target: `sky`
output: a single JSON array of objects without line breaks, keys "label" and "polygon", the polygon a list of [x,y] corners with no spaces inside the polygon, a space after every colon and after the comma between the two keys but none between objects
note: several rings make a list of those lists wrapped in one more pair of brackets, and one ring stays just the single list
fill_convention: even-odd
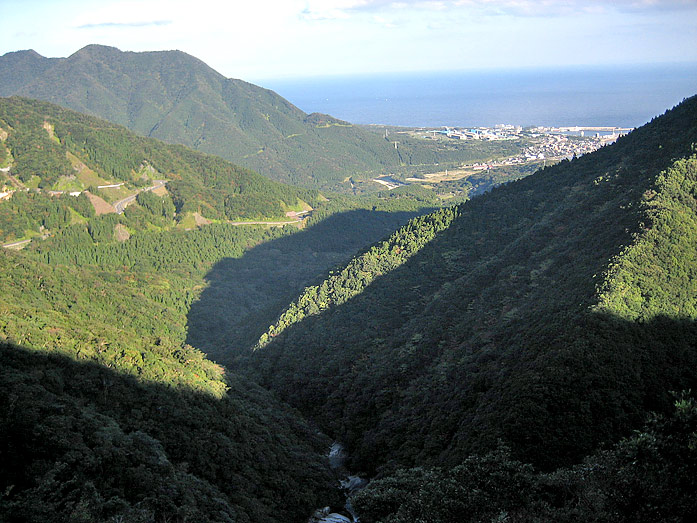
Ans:
[{"label": "sky", "polygon": [[91,43],[114,46],[124,51],[180,50],[199,58],[225,76],[256,82],[266,79],[393,72],[441,71],[680,62],[697,62],[697,0],[285,0],[139,0],[135,1],[89,0],[0,0],[0,54],[30,48],[47,57],[65,57]]}]

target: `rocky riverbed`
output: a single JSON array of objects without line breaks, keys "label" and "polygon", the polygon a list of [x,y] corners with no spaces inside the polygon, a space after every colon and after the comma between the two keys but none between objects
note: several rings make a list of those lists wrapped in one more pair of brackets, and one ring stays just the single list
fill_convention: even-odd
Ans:
[{"label": "rocky riverbed", "polygon": [[[332,512],[331,507],[324,507],[316,510],[307,523],[358,523],[359,519],[354,512],[350,502],[350,496],[367,485],[368,481],[358,476],[348,474],[340,482],[341,488],[345,491],[346,497],[346,503],[342,512]],[[338,442],[334,442],[330,449],[328,456],[329,463],[331,468],[339,472],[345,472],[344,464],[348,456],[342,444]]]}]

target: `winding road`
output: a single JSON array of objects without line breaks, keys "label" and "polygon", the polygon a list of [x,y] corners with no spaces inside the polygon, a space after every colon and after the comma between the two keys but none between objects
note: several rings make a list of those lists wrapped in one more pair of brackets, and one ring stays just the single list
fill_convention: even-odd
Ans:
[{"label": "winding road", "polygon": [[117,213],[119,214],[123,213],[127,205],[134,201],[140,192],[145,192],[155,190],[164,186],[167,182],[167,180],[154,180],[155,185],[141,190],[136,193],[114,203],[113,205]]}]

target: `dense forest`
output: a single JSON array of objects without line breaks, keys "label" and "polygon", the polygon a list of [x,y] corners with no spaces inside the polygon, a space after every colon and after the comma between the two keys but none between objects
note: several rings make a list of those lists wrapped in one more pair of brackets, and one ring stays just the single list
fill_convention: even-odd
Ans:
[{"label": "dense forest", "polygon": [[694,519],[696,507],[693,494],[696,488],[697,456],[695,452],[695,435],[697,431],[697,403],[693,396],[677,395],[669,414],[652,415],[641,429],[607,449],[598,451],[576,466],[549,472],[541,472],[511,457],[509,448],[503,446],[483,455],[472,454],[454,467],[417,468],[400,470],[389,476],[374,481],[352,498],[353,505],[360,515],[360,521],[368,523],[461,522],[500,521],[525,522],[533,521],[556,522],[592,521],[601,522],[629,522],[688,521]]},{"label": "dense forest", "polygon": [[[6,251],[0,256],[2,299],[0,306],[1,365],[0,466],[1,489],[0,518],[9,521],[300,521],[335,491],[324,455],[330,441],[253,383],[229,373],[184,342],[187,304],[194,293],[183,261],[175,275],[121,267],[109,270],[106,260],[102,265],[46,264],[25,254]],[[211,251],[222,239],[212,233],[181,254],[192,257]],[[228,238],[228,254],[262,238],[238,228],[240,238]],[[174,287],[188,282],[188,288]]]},{"label": "dense forest", "polygon": [[283,182],[324,189],[349,189],[346,179],[351,176],[363,178],[406,166],[451,161],[460,162],[485,160],[513,149],[505,143],[458,144],[454,142],[447,147],[422,140],[401,138],[399,149],[377,132],[320,114],[307,114],[274,92],[237,79],[227,79],[196,58],[179,51],[145,52],[122,52],[113,47],[90,45],[65,58],[45,58],[33,51],[19,51],[0,56],[0,96],[20,95],[48,101],[125,126],[141,135],[183,145],[221,157]]},{"label": "dense forest", "polygon": [[[696,517],[697,346],[697,98],[692,98],[600,151],[538,170],[489,172],[427,188],[417,184],[358,196],[327,193],[282,184],[213,156],[136,135],[122,127],[43,102],[15,97],[0,100],[0,189],[12,195],[0,202],[0,240],[31,240],[22,250],[0,249],[0,521],[171,521],[306,522],[316,508],[343,506],[344,494],[326,456],[333,440],[348,450],[347,470],[372,480],[350,499],[362,522],[373,523],[481,521],[688,521]],[[92,45],[67,59],[49,59],[27,52],[4,56],[0,64],[17,72],[2,88],[22,89],[42,74],[57,75],[64,64],[121,78],[123,90],[136,89],[131,76],[145,58],[217,81],[245,109],[249,128],[266,104],[299,117],[323,139],[331,133],[365,153],[380,135],[374,128],[366,133],[325,115],[305,115],[270,92],[219,76],[183,53],[127,53]],[[200,108],[174,77],[156,82],[145,75],[140,108],[176,93],[185,108]],[[324,174],[322,162],[333,157],[345,183],[344,150],[327,148],[324,156],[290,145],[275,149],[279,159],[306,153]],[[398,163],[432,162],[431,151],[412,149],[405,138]],[[286,211],[312,211],[307,218],[284,227],[269,227],[269,221],[289,221]],[[448,162],[473,151],[441,151]],[[114,205],[130,195],[134,201],[119,213]],[[387,165],[391,160],[375,156],[370,166]],[[119,109],[118,97],[98,103]],[[155,94],[165,86],[180,91]]]},{"label": "dense forest", "polygon": [[[239,288],[231,301],[262,281],[266,282],[259,305],[281,304],[330,266],[348,259],[354,250],[379,239],[414,213],[356,211],[319,218],[304,229],[212,224],[190,231],[178,229],[141,231],[122,242],[109,237],[110,227],[70,227],[19,252],[2,249],[0,260],[1,405],[0,484],[0,519],[15,521],[304,521],[316,507],[339,503],[338,483],[328,469],[326,455],[331,440],[252,382],[215,364],[187,341],[206,335],[210,323],[197,324],[186,317],[209,283],[217,283],[210,270],[222,260],[247,264],[252,272],[243,272],[230,284]],[[280,241],[285,245],[280,252],[302,252],[293,260],[275,255]],[[340,238],[355,226],[363,232],[346,242]],[[218,318],[231,311],[230,307],[215,312]],[[202,319],[214,320],[209,308]]]},{"label": "dense forest", "polygon": [[[290,299],[321,274],[440,202],[433,194],[407,190],[358,198],[343,196],[327,200],[314,191],[285,186],[216,158],[140,137],[114,125],[41,102],[14,98],[0,100],[0,125],[8,170],[2,179],[13,195],[0,203],[3,239],[35,238],[23,251],[0,250],[0,464],[0,519],[14,521],[304,521],[319,506],[341,503],[338,482],[325,459],[331,440],[252,381],[228,371],[203,354],[209,322],[230,313],[232,304],[247,316],[264,312],[274,317]],[[241,214],[224,214],[234,198],[238,207],[272,220],[294,202],[317,204],[317,211],[298,228],[229,223]],[[169,179],[166,194],[141,191],[123,213],[98,214],[89,196],[108,193],[95,185],[123,181],[127,190],[113,199],[149,186],[158,178]],[[223,309],[199,307],[202,323],[190,319],[193,304],[211,304],[205,292],[215,280],[210,271],[223,260],[248,266],[228,282],[233,290]],[[254,306],[249,310],[237,299],[259,285]],[[214,222],[188,228],[187,220],[194,211]],[[250,328],[243,339],[252,340],[261,332]],[[77,197],[66,193],[81,188]]]},{"label": "dense forest", "polygon": [[[500,442],[507,450],[507,459],[547,472],[579,463],[602,445],[609,445],[639,429],[650,411],[671,415],[672,392],[696,387],[695,271],[697,226],[697,160],[692,156],[697,138],[697,98],[690,98],[671,111],[598,152],[550,167],[451,209],[415,219],[386,240],[370,248],[295,299],[259,339],[253,352],[240,351],[229,358],[349,447],[354,470],[385,478],[384,487],[394,494],[405,467],[426,467],[424,474],[434,475],[434,493],[470,456],[496,452]],[[396,502],[368,521],[425,521],[398,511]],[[384,501],[377,489],[361,495],[364,505]],[[627,440],[616,452],[638,443]],[[429,467],[444,467],[442,472],[428,472]],[[420,482],[405,481],[405,490]]]}]

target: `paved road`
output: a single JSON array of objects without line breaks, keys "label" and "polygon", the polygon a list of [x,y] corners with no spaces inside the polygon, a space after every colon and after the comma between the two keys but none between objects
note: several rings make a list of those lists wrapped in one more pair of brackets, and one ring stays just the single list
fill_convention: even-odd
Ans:
[{"label": "paved road", "polygon": [[288,225],[297,223],[303,220],[297,219],[292,221],[275,221],[277,222],[270,221],[240,221],[226,222],[234,226],[245,225]]},{"label": "paved road", "polygon": [[141,190],[136,193],[114,203],[113,205],[119,215],[124,212],[125,207],[136,199],[137,195],[141,192],[151,191],[157,189],[167,184],[167,180],[154,180],[155,185]]},{"label": "paved road", "polygon": [[11,243],[5,244],[2,245],[3,248],[21,248],[25,245],[31,242],[31,239],[25,239],[27,240],[23,240]]}]

